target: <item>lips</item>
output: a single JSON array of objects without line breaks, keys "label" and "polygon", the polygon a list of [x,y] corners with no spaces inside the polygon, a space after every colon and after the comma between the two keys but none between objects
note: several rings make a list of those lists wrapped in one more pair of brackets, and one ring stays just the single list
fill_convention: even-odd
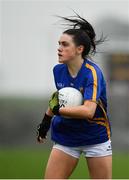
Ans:
[{"label": "lips", "polygon": [[57,55],[60,57],[62,57],[62,55],[60,54]]}]

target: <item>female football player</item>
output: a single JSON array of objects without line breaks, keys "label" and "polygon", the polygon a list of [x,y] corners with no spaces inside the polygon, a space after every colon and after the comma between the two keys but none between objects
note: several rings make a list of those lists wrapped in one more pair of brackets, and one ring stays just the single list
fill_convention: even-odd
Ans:
[{"label": "female football player", "polygon": [[[80,155],[83,154],[86,159],[89,171],[90,178],[95,179],[111,179],[112,175],[112,153],[110,136],[110,125],[107,113],[107,107],[106,86],[103,74],[101,70],[88,56],[96,52],[96,45],[102,41],[102,39],[97,41],[95,32],[91,24],[77,14],[71,18],[61,17],[67,22],[71,25],[69,29],[65,30],[60,37],[59,42],[58,40],[59,46],[58,51],[59,63],[54,67],[53,71],[54,75],[55,83],[57,90],[52,96],[49,102],[49,107],[45,114],[43,119],[41,123],[38,128],[38,132],[37,139],[39,143],[43,143],[48,131],[51,124],[51,137],[54,143],[48,162],[44,178],[49,179],[64,179],[69,178],[78,163]],[[83,98],[84,102],[82,105],[74,107],[60,107],[58,100],[58,90],[64,87],[73,87],[81,91]],[[65,118],[66,116],[71,118]]]}]

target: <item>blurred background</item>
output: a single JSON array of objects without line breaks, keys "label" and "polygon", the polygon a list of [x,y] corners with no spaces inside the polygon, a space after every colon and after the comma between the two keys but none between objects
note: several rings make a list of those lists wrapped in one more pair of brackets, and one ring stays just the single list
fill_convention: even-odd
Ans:
[{"label": "blurred background", "polygon": [[[108,99],[109,107],[110,119],[112,126],[113,163],[113,178],[129,178],[128,168],[129,162],[129,0],[61,0],[36,0],[4,0],[0,2],[0,79],[0,163],[0,178],[42,178],[43,176],[46,164],[52,145],[49,133],[47,142],[42,145],[37,144],[36,139],[36,127],[42,119],[44,113],[50,96],[55,89],[52,71],[54,65],[58,63],[57,54],[58,40],[64,28],[56,15],[66,16],[70,16],[74,15],[73,10],[88,20],[94,26],[98,39],[102,34],[108,37],[104,44],[98,46],[97,53],[93,58],[103,70],[107,84]],[[88,174],[85,165],[84,159],[82,158],[77,168],[71,177],[77,179],[88,178]]]}]

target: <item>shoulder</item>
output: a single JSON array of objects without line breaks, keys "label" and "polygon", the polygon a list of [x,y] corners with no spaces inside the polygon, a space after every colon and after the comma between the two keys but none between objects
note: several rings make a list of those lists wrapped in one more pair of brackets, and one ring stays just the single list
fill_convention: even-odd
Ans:
[{"label": "shoulder", "polygon": [[101,76],[103,75],[101,68],[100,69],[99,65],[92,61],[88,59],[87,59],[85,63],[86,70],[87,70],[89,75],[93,75],[96,76],[94,75]]},{"label": "shoulder", "polygon": [[64,69],[66,69],[66,65],[64,64],[58,64],[54,66],[53,71],[55,74],[57,72],[58,73]]}]

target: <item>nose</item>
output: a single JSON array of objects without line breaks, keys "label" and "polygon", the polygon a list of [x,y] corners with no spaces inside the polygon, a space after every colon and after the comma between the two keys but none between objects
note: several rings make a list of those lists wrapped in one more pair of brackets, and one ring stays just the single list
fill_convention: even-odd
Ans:
[{"label": "nose", "polygon": [[58,50],[58,52],[62,52],[62,48],[61,45],[59,45]]}]

